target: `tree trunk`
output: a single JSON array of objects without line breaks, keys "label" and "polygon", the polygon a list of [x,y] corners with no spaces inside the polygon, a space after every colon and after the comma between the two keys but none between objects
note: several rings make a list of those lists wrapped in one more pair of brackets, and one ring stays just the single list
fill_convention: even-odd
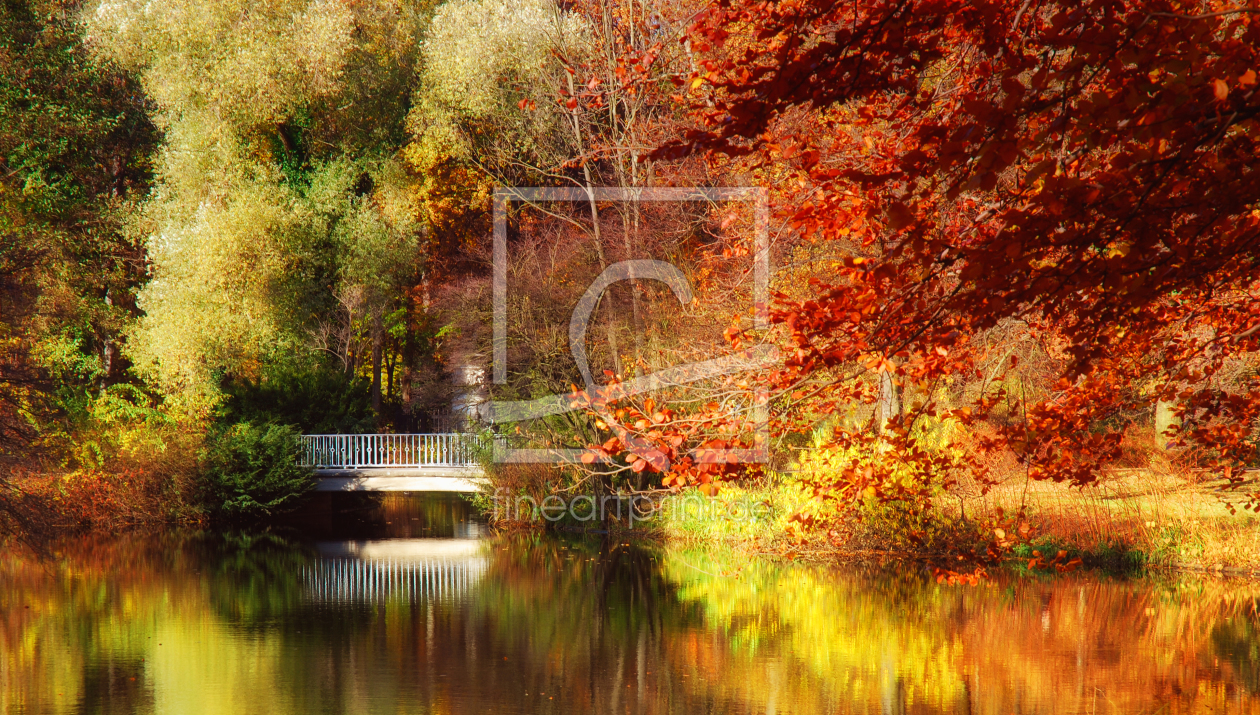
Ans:
[{"label": "tree trunk", "polygon": [[372,340],[372,378],[371,397],[372,409],[379,416],[381,405],[381,379],[382,367],[383,339],[382,310],[377,306],[373,311],[371,336]]},{"label": "tree trunk", "polygon": [[896,385],[890,371],[880,372],[880,387],[878,403],[879,417],[879,430],[881,434],[885,431],[888,422],[892,417],[900,415],[901,409],[901,402]]},{"label": "tree trunk", "polygon": [[[631,325],[635,348],[634,363],[633,370],[638,373],[637,365],[645,352],[643,341],[644,326],[639,291],[639,282],[632,268],[629,275],[629,288],[631,296],[632,320]],[[639,243],[640,221],[640,207],[638,201],[633,201],[630,206],[631,212],[631,217],[627,217],[624,207],[621,212],[623,225],[623,242],[625,253],[625,259],[632,260]]]},{"label": "tree trunk", "polygon": [[[99,382],[98,395],[102,396],[108,384],[112,368],[112,364],[115,351],[115,345],[113,340],[110,336],[109,328],[105,327],[102,332],[103,334],[102,343],[102,374]],[[110,289],[106,289],[104,301],[107,306],[113,307]]]},{"label": "tree trunk", "polygon": [[[417,321],[417,309],[415,296],[410,294],[406,297],[405,324],[405,334],[403,340],[400,385],[401,401],[409,418],[414,409],[412,402],[412,385],[418,358],[418,348],[416,339]],[[422,309],[428,309],[429,279],[427,273],[421,275]]]},{"label": "tree trunk", "polygon": [[1181,425],[1181,418],[1173,411],[1177,404],[1173,401],[1157,400],[1155,405],[1154,426],[1157,443],[1161,449],[1167,449],[1170,442]]},{"label": "tree trunk", "polygon": [[385,398],[392,401],[394,397],[394,392],[393,388],[394,382],[394,373],[397,360],[387,352],[384,359],[385,369]]},{"label": "tree trunk", "polygon": [[[587,195],[592,224],[592,236],[601,270],[606,269],[609,265],[602,241],[598,208],[593,189],[593,181],[588,162],[582,161],[581,166],[585,183],[583,187]],[[611,314],[606,324],[606,333],[615,372],[620,375],[624,374],[622,368],[614,323]],[[572,125],[579,154],[585,154],[585,146],[577,110],[571,112]],[[566,73],[570,96],[576,96],[572,73]]]}]

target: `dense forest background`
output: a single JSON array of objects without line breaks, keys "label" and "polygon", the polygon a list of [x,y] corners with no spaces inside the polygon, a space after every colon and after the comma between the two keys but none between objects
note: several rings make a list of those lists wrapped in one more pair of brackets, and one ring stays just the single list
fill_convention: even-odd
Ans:
[{"label": "dense forest background", "polygon": [[[217,3],[7,0],[0,8],[0,446],[14,494],[51,494],[82,523],[268,512],[290,502],[306,477],[290,463],[299,432],[447,431],[459,399],[528,399],[567,393],[586,409],[498,429],[521,447],[583,447],[591,455],[560,480],[565,490],[701,489],[790,469],[822,505],[798,513],[801,528],[832,525],[856,508],[890,504],[898,523],[928,525],[930,513],[1013,480],[1093,484],[1110,469],[1158,469],[1218,481],[1228,507],[1253,506],[1244,472],[1256,463],[1258,303],[1254,299],[1260,196],[1251,177],[1258,115],[1255,12],[1239,4],[938,0],[798,3],[503,0],[244,0]],[[595,275],[625,259],[665,260],[685,274],[694,294],[683,303],[661,283],[633,278],[606,291],[584,338],[594,374],[613,384],[744,349],[774,347],[779,361],[690,385],[591,404],[571,355],[568,315]],[[507,380],[478,387],[491,362],[490,241],[494,189],[515,186],[570,187],[579,201],[511,203]],[[744,204],[596,200],[593,188],[760,187],[770,198],[766,217]],[[753,305],[754,257],[773,264],[770,305]],[[763,450],[766,468],[711,456],[732,448]],[[512,489],[533,489],[530,475],[503,476]]]},{"label": "dense forest background", "polygon": [[[2,7],[4,303],[5,344],[0,449],[17,472],[61,484],[99,483],[80,517],[118,509],[139,520],[181,509],[190,498],[228,499],[204,477],[250,461],[250,453],[278,452],[296,432],[449,431],[453,396],[467,372],[488,368],[490,195],[494,185],[644,185],[653,181],[652,163],[639,161],[664,130],[665,66],[687,55],[674,48],[622,98],[609,106],[571,106],[592,73],[615,79],[667,34],[676,39],[686,30],[684,9],[639,8],[629,22],[613,4],[568,11],[550,2],[258,2],[193,4],[11,2]],[[651,216],[601,216],[593,204],[569,216],[513,216],[514,235],[525,236],[514,262],[513,299],[568,318],[563,306],[553,309],[558,248],[580,274],[654,247],[680,257],[706,216],[666,216],[673,233],[649,240]],[[556,367],[555,339],[516,325],[510,395],[561,389],[580,377],[572,365]],[[596,367],[621,367],[618,340],[646,355],[642,338],[608,316]],[[121,485],[129,477],[149,496],[133,504]],[[254,508],[288,498],[273,489]],[[589,426],[587,420],[568,421],[561,431]]]}]

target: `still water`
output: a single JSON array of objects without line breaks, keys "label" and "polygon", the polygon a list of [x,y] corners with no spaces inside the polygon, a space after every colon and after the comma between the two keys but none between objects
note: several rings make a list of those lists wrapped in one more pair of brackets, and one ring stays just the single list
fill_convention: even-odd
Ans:
[{"label": "still water", "polygon": [[293,527],[260,534],[169,533],[157,536],[91,537],[63,541],[42,559],[11,547],[0,554],[0,713],[290,714],[294,713],[1156,713],[1260,712],[1260,583],[1216,579],[1162,578],[1119,580],[1089,573],[1049,579],[1003,578],[988,587],[940,586],[920,572],[762,563],[711,550],[667,550],[596,539],[492,538],[459,498],[395,495],[321,506]]}]

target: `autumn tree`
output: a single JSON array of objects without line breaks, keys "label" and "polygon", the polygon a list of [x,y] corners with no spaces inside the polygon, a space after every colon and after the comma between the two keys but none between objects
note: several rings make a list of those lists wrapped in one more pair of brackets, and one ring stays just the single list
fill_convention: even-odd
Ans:
[{"label": "autumn tree", "polygon": [[94,3],[84,11],[90,43],[99,56],[136,73],[153,104],[153,120],[164,132],[155,189],[130,225],[144,239],[152,262],[152,279],[139,296],[144,314],[128,346],[140,372],[195,414],[218,402],[222,378],[258,382],[269,367],[325,361],[340,366],[349,380],[367,374],[374,408],[380,409],[389,319],[420,261],[424,227],[411,199],[411,181],[397,157],[421,29],[427,19],[427,4],[384,1],[351,5],[278,0],[204,6],[173,1]]},{"label": "autumn tree", "polygon": [[93,59],[81,42],[71,6],[57,2],[9,2],[0,7],[0,345],[0,453],[30,454],[33,441],[59,435],[91,410],[91,404],[118,383],[129,382],[119,344],[135,313],[135,292],[147,276],[143,249],[123,228],[125,215],[148,187],[155,134],[140,87],[132,76]]},{"label": "autumn tree", "polygon": [[[454,161],[478,171],[487,185],[565,187],[574,200],[550,202],[513,201],[508,210],[508,381],[493,392],[500,401],[565,394],[586,383],[571,353],[569,319],[583,292],[601,272],[620,261],[649,258],[667,261],[684,271],[697,299],[683,303],[662,283],[633,276],[608,287],[599,299],[585,337],[593,382],[605,385],[712,357],[725,346],[720,336],[734,312],[751,312],[751,259],[746,242],[730,240],[736,232],[752,234],[752,211],[701,201],[655,202],[597,199],[596,194],[612,186],[631,198],[651,187],[725,185],[733,179],[696,161],[656,163],[647,153],[680,128],[671,80],[687,76],[695,64],[684,31],[702,5],[604,1],[568,3],[470,0],[445,3],[437,12],[427,35],[410,124],[415,137],[407,155],[419,169]],[[570,412],[530,423],[500,426],[520,445],[541,448],[606,443],[616,429],[606,417]],[[485,326],[479,343],[464,335],[468,353],[488,362],[489,287],[469,277],[459,297],[447,296],[466,334]],[[588,465],[579,482],[597,490],[628,482],[639,489],[652,485],[642,467],[613,460]],[[480,252],[470,251],[483,271],[491,259],[485,237]],[[726,385],[704,393],[725,402]],[[693,402],[704,389],[690,391]]]},{"label": "autumn tree", "polygon": [[[930,459],[912,443],[919,420],[951,418],[976,429],[976,451],[1011,450],[1033,478],[1088,483],[1117,452],[1124,416],[1156,400],[1173,403],[1185,418],[1174,438],[1228,478],[1255,461],[1255,423],[1260,396],[1253,366],[1260,325],[1255,299],[1260,187],[1252,176],[1257,137],[1257,15],[1236,3],[1006,1],[882,0],[842,3],[718,1],[696,26],[690,40],[706,59],[682,88],[697,124],[686,136],[657,150],[658,159],[696,153],[738,158],[763,176],[778,170],[803,198],[781,205],[802,239],[842,248],[843,262],[803,291],[783,290],[775,313],[792,351],[774,378],[789,409],[825,411],[873,397],[866,374],[887,374],[902,384],[919,386],[922,398],[891,426],[896,459]],[[976,374],[978,337],[1013,320],[1038,333],[1060,354],[1046,392],[1022,404],[1023,417],[986,432],[977,420],[1014,395],[986,391],[962,405],[941,398],[942,381]],[[839,470],[818,489],[846,498],[881,487],[887,464],[875,470]],[[838,431],[836,439],[854,441],[859,433]]]},{"label": "autumn tree", "polygon": [[[596,187],[623,187],[629,190],[659,184],[653,164],[639,159],[667,132],[676,112],[668,100],[668,75],[686,72],[686,51],[668,40],[682,35],[687,8],[598,1],[563,5],[548,1],[525,3],[474,0],[445,3],[436,13],[425,42],[422,67],[409,122],[414,138],[407,157],[422,174],[453,160],[474,169],[486,185],[569,187],[586,192],[586,201],[534,206],[554,223],[532,223],[514,208],[511,220],[517,235],[530,231],[549,235],[540,250],[554,252],[558,244],[567,260],[589,259],[589,266],[550,267],[549,273],[594,271],[591,277],[619,260],[657,255],[669,240],[658,240],[646,224],[661,228],[666,222],[659,216],[647,218],[638,202],[594,201]],[[640,362],[653,359],[643,344],[641,288],[634,290],[618,285],[601,304],[598,347],[601,362],[617,372],[638,371]],[[564,230],[583,236],[584,247],[566,241]],[[537,353],[568,353],[566,345],[549,345]],[[612,319],[612,304],[629,319]],[[570,369],[561,386],[567,387],[574,375]]]},{"label": "autumn tree", "polygon": [[[653,163],[640,160],[668,129],[675,113],[666,93],[668,75],[685,71],[687,54],[668,40],[682,35],[687,8],[606,1],[567,4],[486,0],[460,0],[439,7],[429,31],[409,124],[415,138],[407,153],[413,165],[422,170],[452,159],[475,167],[487,182],[502,186],[552,186],[581,188],[589,198],[566,217],[574,228],[585,233],[599,269],[642,252],[641,208],[634,202],[602,206],[592,198],[595,187],[641,187],[655,184]],[[615,330],[606,334],[614,362],[619,365],[622,353]],[[613,236],[604,224],[609,217],[619,224]],[[632,293],[624,303],[638,308]],[[563,205],[547,210],[565,212]]]}]

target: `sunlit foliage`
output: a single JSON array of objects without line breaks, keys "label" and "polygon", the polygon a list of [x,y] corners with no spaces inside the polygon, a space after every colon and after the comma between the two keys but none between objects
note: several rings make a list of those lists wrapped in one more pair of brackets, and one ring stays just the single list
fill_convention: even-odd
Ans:
[{"label": "sunlit foliage", "polygon": [[408,177],[392,156],[397,147],[423,14],[422,6],[393,2],[348,5],[326,2],[151,3],[102,1],[85,11],[89,39],[96,52],[138,73],[155,106],[154,119],[166,134],[157,162],[157,185],[131,228],[146,239],[154,276],[139,298],[144,315],[129,345],[141,373],[155,380],[172,399],[198,412],[217,401],[220,374],[259,380],[267,364],[328,350],[343,358],[346,347],[319,340],[321,321],[339,312],[338,297],[357,290],[361,298],[349,310],[379,316],[386,308],[388,290],[417,261],[421,227],[409,201]]},{"label": "sunlit foliage", "polygon": [[494,174],[538,181],[571,155],[573,129],[556,99],[564,83],[565,66],[590,53],[592,40],[584,18],[561,9],[551,0],[451,0],[437,9],[423,46],[422,65],[408,126],[418,139],[408,151],[413,162],[424,167],[447,155],[471,162]]},{"label": "sunlit foliage", "polygon": [[0,454],[26,451],[66,425],[59,420],[80,413],[103,389],[128,377],[116,348],[121,332],[134,315],[134,291],[144,277],[143,251],[119,226],[135,199],[143,193],[149,179],[148,154],[154,142],[153,127],[145,114],[145,99],[137,84],[116,69],[94,61],[82,48],[75,26],[56,2],[9,2],[0,7],[0,401]]}]

